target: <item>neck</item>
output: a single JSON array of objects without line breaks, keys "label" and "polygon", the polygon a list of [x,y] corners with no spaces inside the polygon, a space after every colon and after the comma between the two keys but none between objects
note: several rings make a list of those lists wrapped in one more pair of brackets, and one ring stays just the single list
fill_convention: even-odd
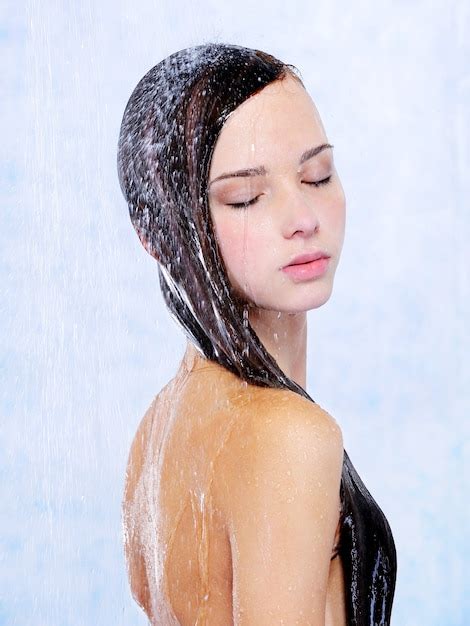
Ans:
[{"label": "neck", "polygon": [[[282,371],[304,389],[306,388],[306,356],[307,334],[307,318],[305,312],[293,314],[257,309],[249,309],[249,321],[265,348],[276,361]],[[188,340],[183,362],[186,370],[190,371],[204,366],[208,362],[199,353],[192,343]]]},{"label": "neck", "polygon": [[251,309],[249,315],[249,320],[251,325],[266,349],[276,361],[283,372],[303,388],[306,389],[306,358],[307,336],[307,317],[305,312],[295,313],[295,314],[256,309]]}]

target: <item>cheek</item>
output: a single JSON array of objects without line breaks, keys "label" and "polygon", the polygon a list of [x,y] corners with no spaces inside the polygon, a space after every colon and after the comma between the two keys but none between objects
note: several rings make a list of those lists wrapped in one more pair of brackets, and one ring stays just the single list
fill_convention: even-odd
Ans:
[{"label": "cheek", "polygon": [[214,227],[219,247],[231,281],[232,282],[240,283],[241,279],[246,277],[247,269],[256,260],[252,258],[254,251],[254,240],[256,237],[252,232],[248,219],[244,224],[244,216],[236,216],[236,220],[227,215],[227,219],[220,218],[214,223]]},{"label": "cheek", "polygon": [[341,187],[338,192],[331,200],[326,212],[328,223],[328,230],[333,234],[335,234],[339,244],[341,245],[344,237],[346,213],[346,203],[344,193]]},{"label": "cheek", "polygon": [[238,270],[243,262],[246,248],[246,243],[243,226],[240,229],[240,224],[234,224],[228,220],[220,220],[216,227],[217,238],[220,250],[227,269],[233,273],[238,273]]},{"label": "cheek", "polygon": [[333,208],[331,214],[331,218],[334,226],[339,235],[344,231],[345,223],[345,208],[344,204],[336,204]]}]

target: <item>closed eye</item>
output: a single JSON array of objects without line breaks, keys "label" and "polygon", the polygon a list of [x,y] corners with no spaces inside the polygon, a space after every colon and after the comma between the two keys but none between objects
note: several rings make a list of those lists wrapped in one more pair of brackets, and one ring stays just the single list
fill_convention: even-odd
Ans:
[{"label": "closed eye", "polygon": [[248,206],[255,204],[260,196],[257,196],[251,200],[245,202],[237,203],[231,203],[233,204],[228,203],[227,206],[230,206],[236,208],[245,208]]},{"label": "closed eye", "polygon": [[[226,205],[235,208],[245,208],[256,203],[258,199],[262,194],[250,200],[245,202],[235,203],[229,203]],[[306,183],[305,184],[317,187],[330,183],[331,179],[331,175],[326,178],[319,181],[302,181]]]},{"label": "closed eye", "polygon": [[311,185],[317,187],[327,184],[331,181],[331,175],[329,176],[323,180],[310,182],[311,181],[302,181],[309,185]]}]

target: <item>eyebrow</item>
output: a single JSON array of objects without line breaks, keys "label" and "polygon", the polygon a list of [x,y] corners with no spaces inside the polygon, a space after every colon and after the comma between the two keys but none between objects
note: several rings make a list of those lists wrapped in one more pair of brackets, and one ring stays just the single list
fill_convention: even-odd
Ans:
[{"label": "eyebrow", "polygon": [[[209,183],[209,187],[214,183],[223,179],[235,177],[248,177],[253,176],[266,175],[268,170],[263,166],[255,168],[248,168],[222,174],[214,179]],[[324,150],[330,148],[332,149],[334,146],[328,143],[325,143],[307,150],[301,155],[299,162],[300,165],[312,158]]]}]

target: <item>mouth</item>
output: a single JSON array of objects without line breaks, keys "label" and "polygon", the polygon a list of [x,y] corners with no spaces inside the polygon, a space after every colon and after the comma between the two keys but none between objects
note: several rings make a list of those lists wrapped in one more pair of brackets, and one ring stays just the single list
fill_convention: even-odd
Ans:
[{"label": "mouth", "polygon": [[321,259],[327,259],[331,256],[324,250],[319,249],[311,252],[302,254],[292,258],[290,262],[285,266],[281,269],[285,269],[288,267],[307,264]]},{"label": "mouth", "polygon": [[[310,255],[311,260],[292,263],[282,268],[282,271],[296,281],[311,280],[309,279],[317,278],[325,274],[329,265],[330,256],[319,254],[314,255]],[[317,257],[312,259],[312,256]]]}]

